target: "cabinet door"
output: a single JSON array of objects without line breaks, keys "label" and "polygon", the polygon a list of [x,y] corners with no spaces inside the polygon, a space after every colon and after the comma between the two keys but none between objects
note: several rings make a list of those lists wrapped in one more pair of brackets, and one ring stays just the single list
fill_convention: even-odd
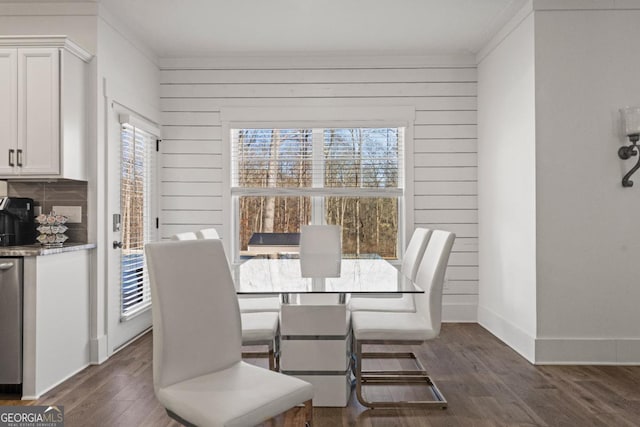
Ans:
[{"label": "cabinet door", "polygon": [[57,175],[60,171],[60,122],[59,118],[60,104],[60,55],[58,48],[25,48],[18,50],[18,138],[16,161],[20,175]]},{"label": "cabinet door", "polygon": [[[0,49],[0,175],[11,175],[15,173],[16,168],[10,164],[15,164],[15,154],[17,139],[17,49]],[[10,162],[10,150],[13,150],[11,162]]]}]

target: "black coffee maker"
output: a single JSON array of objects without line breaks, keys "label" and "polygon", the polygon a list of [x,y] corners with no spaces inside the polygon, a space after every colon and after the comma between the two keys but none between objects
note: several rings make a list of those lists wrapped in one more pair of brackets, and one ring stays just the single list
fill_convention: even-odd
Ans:
[{"label": "black coffee maker", "polygon": [[29,198],[7,197],[2,197],[0,200],[0,246],[26,245],[35,243],[36,239],[36,233],[34,217],[34,204],[33,199]]}]

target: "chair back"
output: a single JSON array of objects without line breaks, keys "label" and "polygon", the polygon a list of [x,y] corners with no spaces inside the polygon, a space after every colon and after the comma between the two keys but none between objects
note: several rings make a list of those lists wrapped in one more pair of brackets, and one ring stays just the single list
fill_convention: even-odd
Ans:
[{"label": "chair back", "polygon": [[172,236],[171,235],[171,240],[175,241],[196,240],[198,238],[195,232],[184,232],[182,233],[178,233]]},{"label": "chair back", "polygon": [[196,232],[196,235],[198,239],[220,239],[219,235],[216,229],[214,228],[205,228],[207,229],[202,229]]},{"label": "chair back", "polygon": [[337,225],[303,225],[301,228],[300,243],[300,262],[303,277],[338,277],[340,273],[342,251],[341,250],[341,228]]},{"label": "chair back", "polygon": [[184,380],[223,369],[239,361],[241,357],[241,319],[234,286],[221,240],[197,240],[191,241],[149,243],[145,247],[146,258],[149,271],[152,302],[153,334],[153,368],[154,386],[156,390]]},{"label": "chair back", "polygon": [[416,281],[415,280],[419,265],[424,253],[432,231],[430,229],[422,228],[416,228],[413,233],[405,252],[403,258],[401,266],[401,271],[406,277],[412,281]]},{"label": "chair back", "polygon": [[413,294],[416,305],[416,311],[422,315],[430,324],[429,327],[437,334],[439,334],[442,318],[442,297],[444,278],[450,254],[455,238],[455,234],[453,233],[441,230],[433,230],[425,251],[419,266],[416,276],[415,284],[426,292]]}]

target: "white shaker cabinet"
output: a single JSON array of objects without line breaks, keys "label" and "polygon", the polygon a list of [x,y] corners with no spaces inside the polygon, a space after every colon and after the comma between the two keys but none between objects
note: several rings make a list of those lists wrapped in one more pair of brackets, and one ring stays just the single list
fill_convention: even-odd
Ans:
[{"label": "white shaker cabinet", "polygon": [[[3,123],[0,138],[0,178],[61,178],[79,180],[87,180],[86,159],[87,117],[87,76],[86,61],[91,57],[78,48],[71,50],[67,48],[70,42],[65,38],[46,39],[30,38],[25,40],[2,37],[0,42],[0,111]],[[16,47],[6,46],[15,42]],[[29,44],[22,47],[21,41]]]}]

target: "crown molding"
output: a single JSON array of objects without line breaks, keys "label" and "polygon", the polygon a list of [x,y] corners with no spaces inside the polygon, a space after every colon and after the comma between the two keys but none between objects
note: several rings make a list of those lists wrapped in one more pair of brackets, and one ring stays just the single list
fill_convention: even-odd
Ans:
[{"label": "crown molding", "polygon": [[533,10],[538,11],[550,11],[571,10],[575,11],[582,10],[635,10],[640,9],[640,0],[532,0],[533,6]]},{"label": "crown molding", "polygon": [[90,61],[93,55],[76,43],[68,38],[66,35],[48,35],[44,36],[0,36],[0,47],[29,47],[52,48],[63,48],[86,62]]},{"label": "crown molding", "polygon": [[515,14],[486,44],[484,47],[479,50],[476,56],[477,65],[498,46],[534,11],[534,5],[532,0],[528,0]]}]

